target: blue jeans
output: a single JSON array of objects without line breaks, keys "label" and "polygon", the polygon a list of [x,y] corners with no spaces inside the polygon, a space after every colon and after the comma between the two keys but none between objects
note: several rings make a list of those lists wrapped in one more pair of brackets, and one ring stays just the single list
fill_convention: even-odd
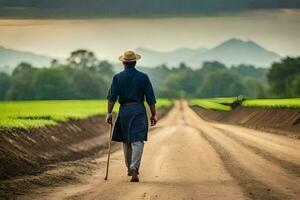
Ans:
[{"label": "blue jeans", "polygon": [[135,170],[139,171],[139,169],[143,152],[144,144],[144,142],[135,142],[131,143],[123,143],[123,147],[125,159],[125,163],[127,167],[128,171],[128,172],[132,169],[137,169]]}]

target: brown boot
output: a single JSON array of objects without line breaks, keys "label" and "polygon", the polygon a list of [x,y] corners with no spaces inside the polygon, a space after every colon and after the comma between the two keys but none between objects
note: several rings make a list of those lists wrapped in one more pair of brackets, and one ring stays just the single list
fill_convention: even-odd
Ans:
[{"label": "brown boot", "polygon": [[132,175],[131,182],[139,182],[139,180],[138,173],[136,169],[132,169],[130,172],[131,177]]}]

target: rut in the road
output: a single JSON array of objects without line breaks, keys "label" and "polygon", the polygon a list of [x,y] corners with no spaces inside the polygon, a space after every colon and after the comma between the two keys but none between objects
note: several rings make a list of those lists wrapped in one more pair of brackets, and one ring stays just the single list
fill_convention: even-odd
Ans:
[{"label": "rut in the road", "polygon": [[277,165],[278,165],[283,168],[288,172],[299,177],[300,177],[300,165],[294,163],[286,160],[284,160],[272,155],[268,152],[254,145],[246,143],[245,141],[238,136],[226,130],[217,127],[213,127],[223,133],[225,135],[233,139],[241,144],[245,147],[251,150],[255,153],[261,156],[267,160],[272,162]]},{"label": "rut in the road", "polygon": [[230,152],[225,149],[222,145],[217,142],[208,134],[204,131],[197,127],[193,126],[197,130],[198,130],[200,134],[203,138],[209,142],[209,143],[215,150],[220,157],[223,162],[225,167],[232,177],[236,179],[236,180],[243,190],[245,194],[252,199],[259,200],[263,200],[270,199],[274,200],[289,199],[289,196],[283,193],[276,191],[272,190],[269,186],[262,182],[256,179],[252,176],[251,172],[246,169],[239,166],[237,159],[231,156]]}]

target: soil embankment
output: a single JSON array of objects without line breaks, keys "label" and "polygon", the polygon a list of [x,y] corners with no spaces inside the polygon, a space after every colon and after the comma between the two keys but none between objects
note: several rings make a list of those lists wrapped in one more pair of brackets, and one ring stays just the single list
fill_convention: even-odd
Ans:
[{"label": "soil embankment", "polygon": [[[78,120],[73,120],[53,126],[46,126],[41,128],[29,129],[0,129],[0,198],[10,199],[25,193],[36,187],[58,185],[61,183],[74,182],[75,174],[87,174],[92,172],[96,164],[92,160],[100,156],[99,154],[105,153],[108,145],[108,131],[109,127],[105,122],[105,116],[94,116],[86,119]],[[159,119],[168,112],[170,108],[165,108],[158,111]],[[113,144],[113,151],[119,149],[119,145]]]},{"label": "soil embankment", "polygon": [[300,138],[300,109],[292,109],[268,108],[238,107],[229,111],[225,111],[207,110],[202,108],[198,106],[192,106],[193,110],[202,118],[211,121],[226,123],[244,126],[250,128],[286,135],[298,138]]},{"label": "soil embankment", "polygon": [[27,130],[23,129],[0,130],[0,179],[10,179],[16,176],[26,174],[35,174],[45,170],[46,165],[64,161],[76,160],[96,152],[100,149],[105,147],[107,140],[107,134],[108,126],[103,123],[104,119],[105,118],[97,116],[82,120],[71,121],[54,126],[48,126],[41,128],[31,129]]}]

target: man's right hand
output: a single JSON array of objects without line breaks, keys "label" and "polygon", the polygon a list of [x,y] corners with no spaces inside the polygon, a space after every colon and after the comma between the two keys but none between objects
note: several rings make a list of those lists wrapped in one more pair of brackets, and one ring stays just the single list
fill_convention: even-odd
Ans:
[{"label": "man's right hand", "polygon": [[108,113],[106,117],[106,122],[111,125],[112,123],[112,113]]},{"label": "man's right hand", "polygon": [[153,117],[152,115],[150,119],[151,123],[151,126],[155,126],[157,122],[157,118],[155,114]]}]

